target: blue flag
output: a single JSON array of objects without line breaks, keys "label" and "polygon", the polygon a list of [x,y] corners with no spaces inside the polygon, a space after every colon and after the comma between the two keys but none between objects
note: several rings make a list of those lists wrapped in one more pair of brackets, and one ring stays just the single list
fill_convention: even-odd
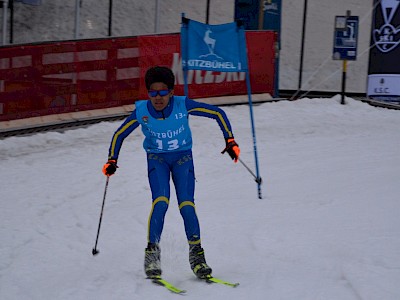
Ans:
[{"label": "blue flag", "polygon": [[224,72],[244,72],[248,70],[246,44],[245,34],[243,26],[239,26],[236,22],[218,25],[213,25],[205,24],[182,17],[181,38],[182,60],[182,66],[188,70],[202,70]]},{"label": "blue flag", "polygon": [[262,199],[261,190],[261,178],[259,174],[256,140],[254,121],[252,106],[250,80],[248,69],[246,43],[244,27],[237,22],[217,25],[213,25],[205,24],[188,19],[182,16],[181,38],[182,67],[184,72],[185,90],[185,95],[188,96],[188,91],[187,76],[188,70],[198,70],[224,72],[246,72],[246,81],[248,93],[253,139],[253,143],[256,167],[256,181],[258,185],[258,197]]}]

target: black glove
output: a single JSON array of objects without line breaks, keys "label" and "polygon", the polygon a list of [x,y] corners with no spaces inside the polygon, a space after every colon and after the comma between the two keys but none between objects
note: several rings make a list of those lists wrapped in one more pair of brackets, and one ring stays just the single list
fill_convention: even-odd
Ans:
[{"label": "black glove", "polygon": [[103,175],[109,176],[113,175],[116,171],[118,167],[117,164],[117,160],[108,160],[106,164],[104,164],[102,171],[105,174]]},{"label": "black glove", "polygon": [[234,138],[227,138],[226,141],[226,145],[225,149],[220,153],[225,154],[223,153],[227,152],[235,163],[238,161],[240,153],[240,149],[238,144],[235,142]]}]

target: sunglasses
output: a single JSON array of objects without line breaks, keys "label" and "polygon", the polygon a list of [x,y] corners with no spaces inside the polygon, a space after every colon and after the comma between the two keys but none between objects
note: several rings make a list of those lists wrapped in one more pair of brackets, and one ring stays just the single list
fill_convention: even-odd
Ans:
[{"label": "sunglasses", "polygon": [[171,91],[167,89],[165,90],[150,90],[148,91],[148,95],[151,97],[157,97],[155,96],[160,95],[162,97],[167,96],[170,92]]}]

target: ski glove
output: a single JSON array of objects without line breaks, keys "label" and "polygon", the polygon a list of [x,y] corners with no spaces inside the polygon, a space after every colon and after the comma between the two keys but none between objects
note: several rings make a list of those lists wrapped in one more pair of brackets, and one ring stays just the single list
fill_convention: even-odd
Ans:
[{"label": "ski glove", "polygon": [[239,158],[240,150],[239,145],[235,142],[234,138],[227,138],[226,141],[226,145],[225,149],[220,153],[225,154],[223,153],[227,152],[234,161],[236,164]]},{"label": "ski glove", "polygon": [[113,175],[116,171],[118,167],[117,164],[117,160],[108,160],[106,164],[104,164],[102,171],[105,174],[103,175],[109,176]]}]

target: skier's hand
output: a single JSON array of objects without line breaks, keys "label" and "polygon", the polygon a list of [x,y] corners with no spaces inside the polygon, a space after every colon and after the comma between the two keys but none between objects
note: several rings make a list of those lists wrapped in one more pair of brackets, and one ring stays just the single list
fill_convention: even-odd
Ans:
[{"label": "skier's hand", "polygon": [[234,138],[227,138],[226,141],[226,145],[225,149],[220,153],[224,154],[225,152],[229,152],[228,153],[234,162],[237,163],[238,159],[239,159],[240,151],[239,145],[235,142]]},{"label": "skier's hand", "polygon": [[102,171],[104,175],[109,176],[113,175],[116,171],[118,167],[117,164],[117,160],[108,160],[106,164],[104,164]]}]

